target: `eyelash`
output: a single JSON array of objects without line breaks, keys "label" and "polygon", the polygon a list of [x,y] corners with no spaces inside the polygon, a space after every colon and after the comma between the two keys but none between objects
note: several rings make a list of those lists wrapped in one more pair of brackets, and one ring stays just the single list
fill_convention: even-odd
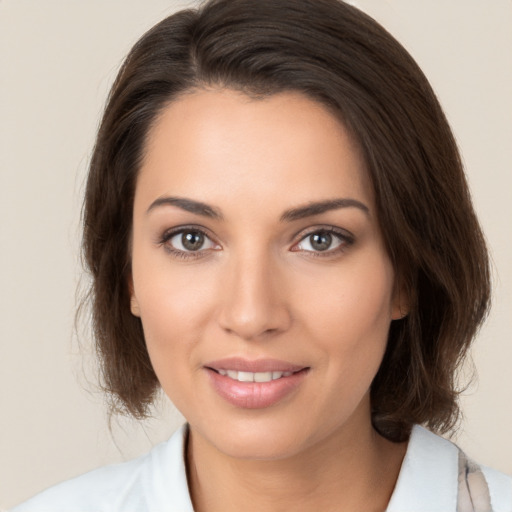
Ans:
[{"label": "eyelash", "polygon": [[[318,258],[325,258],[334,257],[346,251],[348,247],[354,244],[355,240],[354,236],[348,232],[330,226],[328,227],[317,227],[313,228],[306,233],[302,235],[298,242],[294,244],[294,247],[303,242],[313,235],[318,234],[329,234],[339,239],[339,245],[333,249],[328,249],[324,251],[301,251],[308,254],[308,256]],[[295,252],[302,252],[299,250],[291,250]]]},{"label": "eyelash", "polygon": [[[333,257],[343,252],[355,242],[354,236],[348,232],[332,227],[316,227],[303,234],[297,242],[295,242],[291,250],[293,252],[306,252],[308,256],[324,258]],[[175,257],[186,260],[194,260],[205,256],[205,252],[210,249],[200,249],[196,251],[184,251],[173,247],[169,242],[172,238],[178,235],[186,233],[195,233],[203,236],[212,243],[216,244],[203,228],[196,226],[183,226],[166,231],[157,242],[168,252]],[[325,234],[334,235],[340,242],[337,247],[323,251],[292,249],[315,234]]]},{"label": "eyelash", "polygon": [[175,248],[168,243],[171,239],[178,235],[186,233],[196,233],[201,235],[215,244],[211,237],[203,228],[196,226],[181,226],[181,227],[165,231],[159,241],[159,245],[164,246],[165,250],[171,254],[172,256],[186,260],[193,260],[204,256],[205,249],[201,249],[197,251],[184,251]]}]

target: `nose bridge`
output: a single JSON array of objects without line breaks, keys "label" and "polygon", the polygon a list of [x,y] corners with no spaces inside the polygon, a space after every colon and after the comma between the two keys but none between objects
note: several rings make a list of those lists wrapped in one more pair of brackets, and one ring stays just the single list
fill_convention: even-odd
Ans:
[{"label": "nose bridge", "polygon": [[265,334],[278,332],[286,329],[289,325],[290,317],[284,295],[280,283],[278,266],[270,251],[261,249],[248,248],[238,251],[230,257],[223,276],[224,281],[220,293],[222,297],[221,302],[222,306],[219,319],[222,328],[231,333],[245,339],[253,339]]}]

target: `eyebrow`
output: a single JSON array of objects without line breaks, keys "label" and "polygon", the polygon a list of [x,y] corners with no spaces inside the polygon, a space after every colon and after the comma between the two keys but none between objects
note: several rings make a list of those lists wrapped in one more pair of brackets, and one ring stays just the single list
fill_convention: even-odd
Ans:
[{"label": "eyebrow", "polygon": [[[369,208],[363,203],[355,199],[349,198],[338,198],[336,199],[327,200],[316,202],[312,202],[285,211],[280,218],[280,222],[290,222],[316,215],[324,213],[328,211],[351,207],[357,208],[369,215]],[[202,202],[185,198],[164,196],[157,199],[148,207],[146,214],[158,207],[169,205],[178,207],[188,212],[217,220],[223,220],[223,216],[219,209]]]},{"label": "eyebrow", "polygon": [[335,210],[343,208],[352,207],[358,208],[368,215],[369,215],[369,208],[363,203],[355,199],[349,198],[338,198],[336,199],[328,200],[317,202],[312,202],[305,205],[290,209],[284,212],[281,217],[280,220],[284,222],[289,222],[324,213],[328,211]]},{"label": "eyebrow", "polygon": [[223,217],[219,210],[202,202],[178,197],[169,197],[161,197],[155,200],[149,207],[146,213],[148,213],[158,207],[166,205],[175,206],[191,213],[199,215],[218,220],[223,220]]}]

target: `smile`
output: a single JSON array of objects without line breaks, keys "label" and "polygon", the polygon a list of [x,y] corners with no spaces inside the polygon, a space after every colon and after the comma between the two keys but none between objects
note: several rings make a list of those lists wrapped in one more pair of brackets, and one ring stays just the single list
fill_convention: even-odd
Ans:
[{"label": "smile", "polygon": [[240,371],[234,370],[229,370],[219,369],[218,372],[221,375],[226,376],[230,378],[239,382],[256,382],[260,383],[264,382],[268,382],[279,379],[283,377],[287,377],[291,376],[294,372],[286,371],[279,371],[257,372]]},{"label": "smile", "polygon": [[242,358],[229,358],[209,363],[204,366],[208,376],[210,384],[217,395],[233,406],[244,409],[262,409],[278,404],[298,391],[309,373],[310,368],[272,359],[250,361]]}]

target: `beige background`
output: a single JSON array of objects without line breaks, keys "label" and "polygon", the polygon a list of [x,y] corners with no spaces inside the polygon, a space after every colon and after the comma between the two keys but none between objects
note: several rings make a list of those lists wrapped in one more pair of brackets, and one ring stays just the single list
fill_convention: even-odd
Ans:
[{"label": "beige background", "polygon": [[[108,462],[126,459],[144,451],[174,430],[182,419],[166,404],[156,414],[163,419],[138,424],[129,421],[115,422],[110,436],[101,397],[87,381],[95,378],[91,358],[79,356],[72,326],[75,303],[75,288],[80,275],[78,252],[79,216],[84,177],[102,105],[122,57],[147,28],[186,3],[169,0],[0,0],[0,330],[0,506],[7,507],[54,483]],[[474,357],[480,380],[462,398],[465,417],[458,440],[471,457],[512,474],[512,340],[512,169],[512,1],[506,0],[361,0],[351,2],[376,17],[408,48],[430,78],[451,121],[462,150],[477,209],[489,241],[495,264],[494,310],[476,342]]]}]

